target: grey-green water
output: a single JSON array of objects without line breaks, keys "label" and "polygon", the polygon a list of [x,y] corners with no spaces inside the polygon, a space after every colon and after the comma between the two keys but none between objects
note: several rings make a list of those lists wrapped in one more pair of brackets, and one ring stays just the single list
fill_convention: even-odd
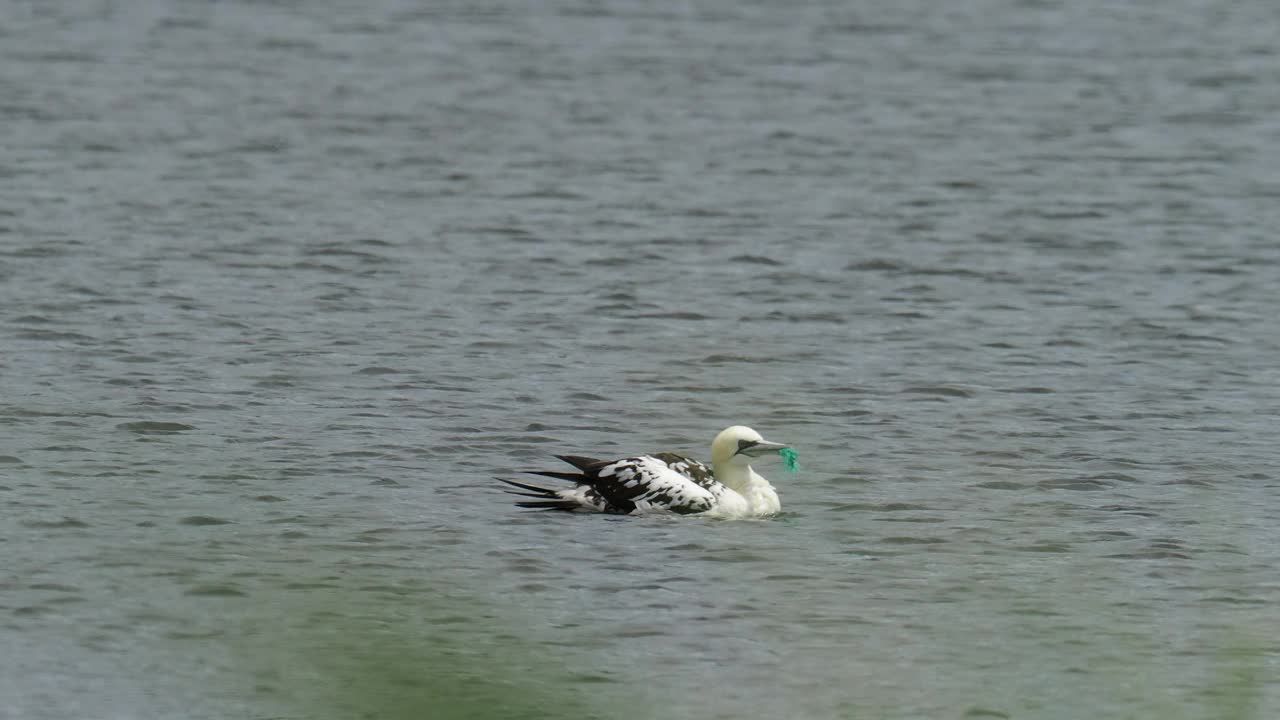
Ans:
[{"label": "grey-green water", "polygon": [[[1276,421],[1280,408],[1280,150],[1280,10],[1260,2],[672,3],[361,3],[198,2],[7,4],[0,12],[0,718],[1268,718],[1280,715],[1280,549]],[[786,513],[760,523],[525,514],[490,477],[546,465],[551,454],[679,450],[704,457],[715,432],[740,422],[798,447],[805,470],[795,478],[768,464]]]}]

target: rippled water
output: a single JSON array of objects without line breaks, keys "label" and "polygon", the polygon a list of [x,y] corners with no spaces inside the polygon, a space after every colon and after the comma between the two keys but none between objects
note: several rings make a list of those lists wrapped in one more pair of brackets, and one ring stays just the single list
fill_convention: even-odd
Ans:
[{"label": "rippled water", "polygon": [[[1263,718],[1280,714],[1278,479],[1280,220],[1280,17],[1272,3],[1143,2],[627,3],[262,3],[232,2],[12,4],[0,11],[0,547],[0,718],[322,717]],[[794,477],[769,464],[786,513],[770,521],[592,517],[517,512],[490,478],[545,465],[550,454],[679,450],[704,457],[716,431],[743,422],[799,448],[805,471]]]}]

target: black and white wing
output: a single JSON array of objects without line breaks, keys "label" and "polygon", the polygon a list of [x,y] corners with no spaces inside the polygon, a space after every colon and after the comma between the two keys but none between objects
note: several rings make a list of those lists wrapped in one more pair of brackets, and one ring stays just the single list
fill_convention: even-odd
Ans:
[{"label": "black and white wing", "polygon": [[663,461],[651,456],[640,456],[618,460],[584,470],[590,485],[612,505],[619,507],[633,506],[632,512],[645,512],[664,511],[685,514],[709,511],[716,504],[716,496],[689,477],[674,470]]},{"label": "black and white wing", "polygon": [[592,511],[619,514],[666,512],[685,514],[705,512],[713,508],[726,488],[715,481],[710,469],[698,462],[668,453],[655,456],[638,456],[609,461],[577,456],[556,456],[577,468],[578,472],[536,471],[532,474],[572,481],[576,486],[565,489],[554,489],[498,478],[516,489],[513,494],[533,499],[516,503],[521,507],[538,509]]},{"label": "black and white wing", "polygon": [[719,484],[712,469],[699,461],[673,453],[656,453],[651,456],[662,461],[671,469],[689,478],[702,487],[712,489]]},{"label": "black and white wing", "polygon": [[671,469],[688,477],[702,487],[712,493],[717,504],[727,500],[726,496],[735,497],[737,493],[718,481],[715,477],[714,472],[711,468],[696,460],[672,453],[658,453],[653,456],[667,464]]}]

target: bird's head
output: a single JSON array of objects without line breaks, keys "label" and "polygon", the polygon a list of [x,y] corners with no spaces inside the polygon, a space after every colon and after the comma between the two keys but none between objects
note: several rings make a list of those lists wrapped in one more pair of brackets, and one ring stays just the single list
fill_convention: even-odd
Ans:
[{"label": "bird's head", "polygon": [[753,459],[773,453],[788,446],[784,444],[767,441],[756,431],[746,426],[732,426],[719,433],[712,444],[712,457],[713,465],[723,467],[733,465],[743,466],[750,465]]}]

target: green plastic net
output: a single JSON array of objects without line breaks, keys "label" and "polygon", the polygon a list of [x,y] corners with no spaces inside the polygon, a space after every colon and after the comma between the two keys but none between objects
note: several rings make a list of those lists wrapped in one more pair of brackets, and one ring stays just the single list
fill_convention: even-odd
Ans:
[{"label": "green plastic net", "polygon": [[777,451],[783,460],[786,472],[798,472],[800,465],[798,461],[798,452],[791,448],[787,447]]}]

